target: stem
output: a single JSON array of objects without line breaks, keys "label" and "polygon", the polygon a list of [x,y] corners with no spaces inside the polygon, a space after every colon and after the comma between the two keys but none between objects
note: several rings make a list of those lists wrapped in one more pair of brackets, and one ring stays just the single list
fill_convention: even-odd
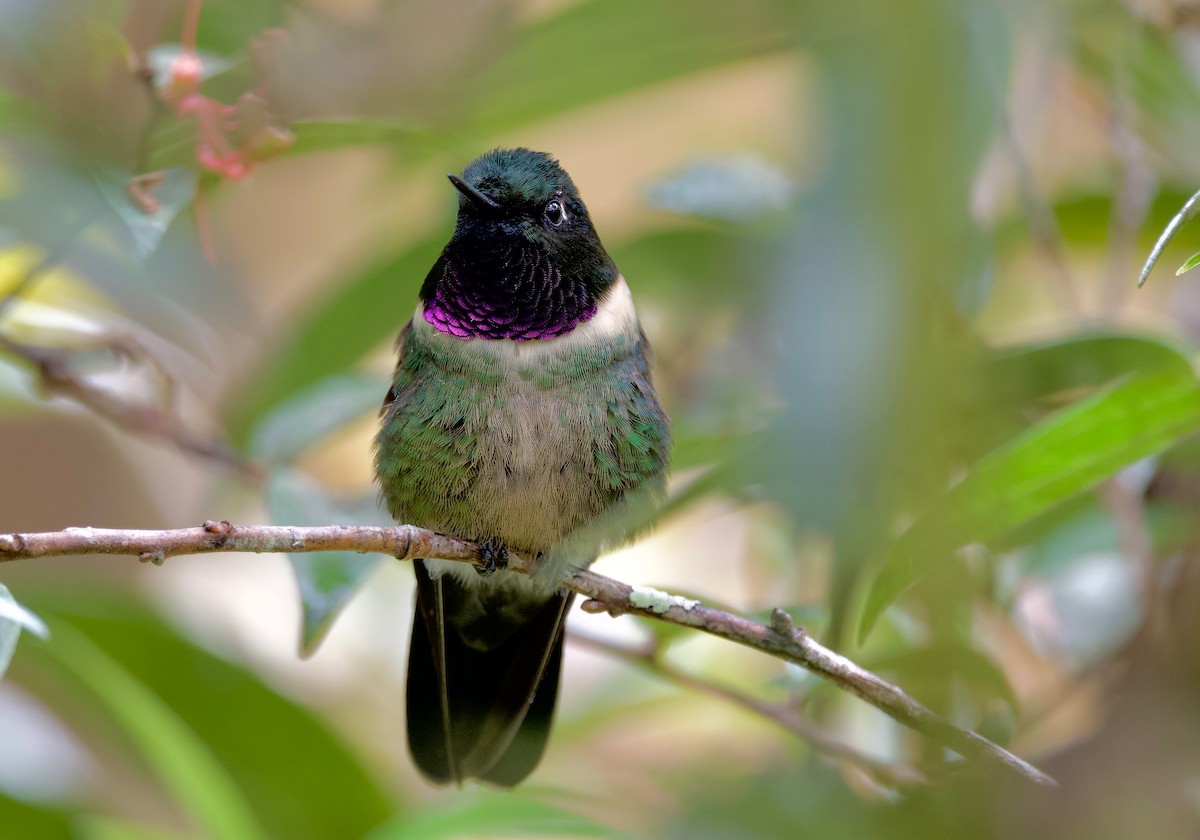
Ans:
[{"label": "stem", "polygon": [[669,665],[656,651],[635,648],[573,631],[568,634],[568,641],[630,661],[666,680],[682,687],[701,692],[733,704],[773,722],[809,744],[813,749],[832,758],[854,764],[880,784],[896,790],[917,788],[928,784],[928,780],[916,768],[886,762],[866,754],[843,742],[831,733],[786,705],[769,703],[731,688],[713,683]]},{"label": "stem", "polygon": [[181,46],[184,52],[195,54],[199,19],[203,0],[188,0],[181,35]]}]

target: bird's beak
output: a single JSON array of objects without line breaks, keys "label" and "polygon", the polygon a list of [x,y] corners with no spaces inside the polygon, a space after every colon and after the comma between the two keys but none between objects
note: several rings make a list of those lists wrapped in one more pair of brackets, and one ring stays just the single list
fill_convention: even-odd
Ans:
[{"label": "bird's beak", "polygon": [[481,208],[485,207],[493,209],[499,209],[499,204],[489,197],[485,195],[477,189],[453,174],[449,174],[448,177],[450,181],[457,190]]}]

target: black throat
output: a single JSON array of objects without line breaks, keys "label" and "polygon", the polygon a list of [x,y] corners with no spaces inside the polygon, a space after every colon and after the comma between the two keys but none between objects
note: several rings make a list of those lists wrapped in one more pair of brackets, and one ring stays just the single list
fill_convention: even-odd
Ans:
[{"label": "black throat", "polygon": [[521,341],[550,339],[565,334],[595,315],[600,297],[616,282],[617,269],[602,247],[566,248],[564,253],[554,253],[542,243],[532,241],[516,232],[505,236],[482,236],[469,229],[457,231],[426,279],[421,290],[425,320],[443,333],[461,338],[507,339]]}]

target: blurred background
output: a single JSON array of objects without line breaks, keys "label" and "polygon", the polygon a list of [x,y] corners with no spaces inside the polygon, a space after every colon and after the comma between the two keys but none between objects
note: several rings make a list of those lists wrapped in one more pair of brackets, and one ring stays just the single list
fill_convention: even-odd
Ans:
[{"label": "blurred background", "polygon": [[177,528],[225,518],[240,523],[384,523],[370,481],[370,442],[393,362],[392,343],[452,226],[457,199],[444,177],[496,145],[523,145],[555,154],[581,189],[599,233],[634,291],[676,435],[672,497],[653,536],[599,561],[602,574],[685,593],[760,619],[779,605],[825,643],[1057,777],[1056,792],[990,776],[814,677],[756,652],[634,619],[572,614],[560,715],[543,764],[516,792],[432,789],[415,774],[403,741],[403,678],[412,600],[410,568],[378,557],[217,555],[171,559],[161,569],[116,556],[28,561],[0,565],[0,582],[51,626],[50,640],[24,637],[0,686],[0,833],[11,838],[868,837],[1195,837],[1200,830],[1200,490],[1200,385],[1193,370],[1200,338],[1200,282],[1173,276],[1200,236],[1185,227],[1142,290],[1136,276],[1157,235],[1200,184],[1200,5],[1190,0],[747,0],[203,0],[0,0],[0,532],[74,527]]}]

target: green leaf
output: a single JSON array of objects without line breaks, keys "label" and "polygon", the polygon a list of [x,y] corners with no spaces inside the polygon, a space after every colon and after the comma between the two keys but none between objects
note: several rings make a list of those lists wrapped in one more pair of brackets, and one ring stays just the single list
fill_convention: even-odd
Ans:
[{"label": "green leaf", "polygon": [[[63,581],[52,581],[46,591],[25,593],[25,600],[46,617],[66,620],[164,703],[187,729],[204,743],[253,807],[266,835],[293,840],[360,836],[401,809],[394,788],[386,790],[377,767],[368,765],[319,714],[272,689],[251,668],[225,660],[185,638],[158,615],[127,594],[92,585],[68,591]],[[50,657],[51,645],[29,646],[15,662],[10,677],[68,725],[74,726],[96,756],[127,755],[137,741],[103,720],[105,714],[78,679],[71,679]],[[12,809],[0,795],[0,837],[66,837],[66,833],[6,832]],[[133,818],[142,814],[117,811],[123,803],[90,803],[85,808]],[[152,765],[138,784],[143,790],[157,778]],[[211,836],[194,829],[192,837]]]},{"label": "green leaf", "polygon": [[612,840],[632,840],[635,835],[603,825],[590,818],[519,792],[481,792],[464,803],[462,795],[453,799],[450,807],[389,821],[367,835],[363,840],[434,840],[476,837],[503,837],[608,838]]},{"label": "green leaf", "polygon": [[252,457],[266,463],[288,463],[312,445],[367,413],[377,411],[388,386],[381,378],[352,375],[337,375],[326,379],[278,405],[258,424],[251,437],[248,450]]},{"label": "green leaf", "polygon": [[[300,653],[306,657],[314,653],[337,617],[365,579],[381,562],[380,555],[349,552],[289,553],[288,558],[296,578],[301,600],[303,617]],[[374,495],[352,499],[336,499],[314,482],[295,470],[282,469],[272,472],[264,492],[266,506],[274,522],[292,524],[345,524],[386,525],[395,524],[381,511]]]},{"label": "green leaf", "polygon": [[1146,336],[1104,332],[1087,333],[1048,342],[985,351],[976,355],[960,354],[951,363],[942,388],[949,395],[944,438],[958,463],[975,461],[1028,427],[1033,420],[1125,375],[1137,371],[1168,370],[1186,376],[1192,365],[1184,349],[1172,342]]},{"label": "green leaf", "polygon": [[1184,376],[1191,370],[1191,363],[1184,349],[1174,343],[1154,337],[1116,333],[1090,333],[1044,343],[1007,348],[999,351],[985,362],[983,369],[971,378],[974,383],[1007,402],[1019,404],[1022,410],[1031,402],[1078,389],[1100,387],[1123,375],[1136,371],[1161,370]]},{"label": "green leaf", "polygon": [[126,669],[80,632],[61,622],[55,625],[56,641],[46,648],[53,657],[76,676],[120,725],[187,815],[211,837],[247,840],[266,837],[243,795],[203,741],[163,701]]},{"label": "green leaf", "polygon": [[41,619],[17,602],[5,586],[0,583],[0,678],[4,675],[12,658],[22,629],[26,630],[44,639],[49,637],[49,631]]},{"label": "green leaf", "polygon": [[[1186,222],[1193,218],[1200,209],[1200,190],[1192,195],[1166,226],[1154,246],[1141,272],[1138,282],[1139,287],[1144,284],[1155,264],[1166,247]],[[1183,273],[1182,269],[1176,273]]]},{"label": "green leaf", "polygon": [[72,831],[77,816],[67,809],[49,806],[43,803],[32,803],[6,795],[4,791],[0,789],[0,823],[4,828],[5,836],[16,838],[74,838]]},{"label": "green leaf", "polygon": [[[256,459],[275,464],[287,463],[315,443],[379,405],[385,385],[370,377],[345,375],[331,377],[279,405],[256,427],[249,450]],[[300,654],[307,657],[315,651],[342,609],[357,591],[364,578],[376,568],[380,558],[351,552],[292,553],[287,556],[297,581],[303,614]],[[274,522],[292,524],[392,524],[382,512],[374,496],[338,500],[297,470],[282,468],[272,472],[264,492],[266,507]]]},{"label": "green leaf", "polygon": [[1183,265],[1176,271],[1176,276],[1181,276],[1200,265],[1200,251],[1187,259]]},{"label": "green leaf", "polygon": [[161,119],[151,128],[148,141],[149,149],[146,162],[146,169],[151,172],[174,167],[194,169],[197,165],[196,156],[197,129],[194,122],[176,119]]},{"label": "green leaf", "polygon": [[1053,414],[982,458],[961,482],[945,491],[896,543],[870,589],[859,627],[860,639],[865,637],[886,607],[920,578],[952,559],[954,550],[970,542],[990,542],[1089,488],[1127,464],[1161,451],[1200,428],[1200,385],[1193,374],[1174,371],[1132,374],[1092,396]]},{"label": "green leaf", "polygon": [[380,558],[347,552],[323,552],[288,555],[296,579],[303,610],[302,635],[298,646],[301,657],[309,657],[314,653],[331,628],[334,621],[358,590],[363,581],[380,564]]}]

